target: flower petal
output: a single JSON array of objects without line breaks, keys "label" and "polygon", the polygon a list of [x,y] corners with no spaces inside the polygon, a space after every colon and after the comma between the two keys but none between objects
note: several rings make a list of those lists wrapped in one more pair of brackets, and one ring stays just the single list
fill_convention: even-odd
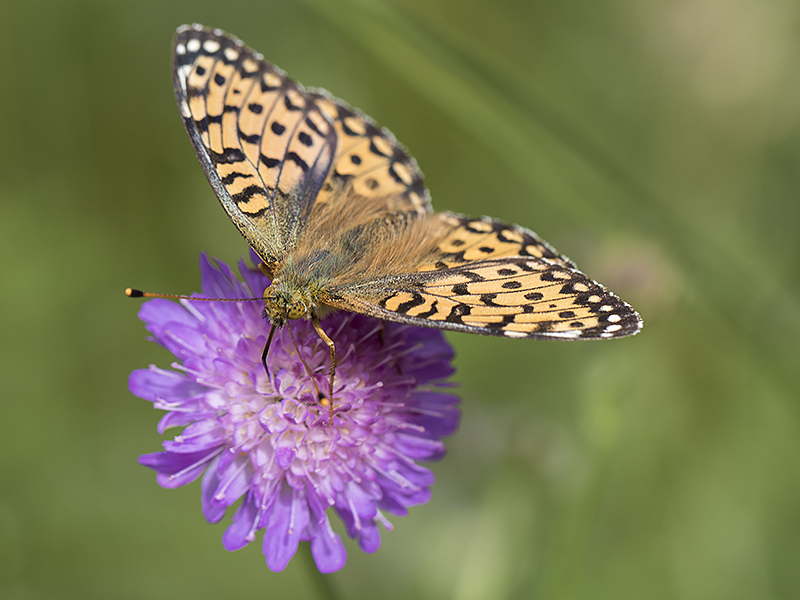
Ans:
[{"label": "flower petal", "polygon": [[184,374],[173,371],[167,371],[152,365],[146,369],[138,369],[132,372],[129,378],[129,390],[135,395],[143,399],[151,401],[182,402],[188,398],[192,398],[203,393],[207,388],[188,378]]},{"label": "flower petal", "polygon": [[180,304],[166,299],[152,299],[143,303],[139,311],[138,315],[141,320],[146,323],[148,330],[152,332],[166,326],[171,323],[182,324],[189,326],[196,324],[196,318]]},{"label": "flower petal", "polygon": [[255,498],[251,496],[244,500],[232,518],[232,524],[228,527],[223,535],[222,542],[226,550],[231,551],[239,550],[254,540],[258,519],[258,508],[256,504]]},{"label": "flower petal", "polygon": [[191,482],[200,476],[209,463],[211,457],[214,453],[215,449],[188,454],[178,454],[170,452],[158,452],[139,456],[139,463],[157,471],[157,482],[164,488],[176,488]]},{"label": "flower petal", "polygon": [[214,522],[219,521],[228,507],[232,505],[247,492],[250,487],[250,483],[252,479],[252,469],[248,456],[240,456],[232,461],[223,460],[226,453],[217,459],[214,465],[210,465],[203,479],[202,502],[203,512],[207,520]]},{"label": "flower petal", "polygon": [[223,517],[228,506],[217,501],[214,496],[220,484],[220,478],[216,468],[219,461],[219,457],[217,457],[209,466],[205,473],[202,481],[201,496],[201,503],[203,515],[209,523],[216,523]]},{"label": "flower petal", "polygon": [[368,523],[363,526],[360,531],[358,537],[358,542],[361,549],[365,552],[372,553],[378,550],[381,544],[381,535],[379,529],[375,523]]},{"label": "flower petal", "polygon": [[311,539],[311,552],[318,569],[322,573],[331,573],[339,570],[345,566],[347,554],[340,537],[332,530],[329,520],[325,517],[324,522],[316,527],[316,533]]},{"label": "flower petal", "polygon": [[278,495],[270,509],[269,519],[264,536],[263,551],[268,567],[273,571],[278,572],[283,571],[296,552],[300,539],[301,534],[309,522],[309,513],[307,504],[300,493],[286,485],[282,485],[278,491]]}]

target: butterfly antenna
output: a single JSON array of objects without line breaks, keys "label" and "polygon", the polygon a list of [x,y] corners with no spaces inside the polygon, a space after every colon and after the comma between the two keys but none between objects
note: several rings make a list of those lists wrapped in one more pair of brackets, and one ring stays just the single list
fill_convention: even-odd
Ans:
[{"label": "butterfly antenna", "polygon": [[125,295],[132,298],[154,298],[212,302],[239,302],[259,300],[263,301],[263,297],[239,298],[205,298],[182,295],[166,294],[146,292],[132,288],[125,289]]}]

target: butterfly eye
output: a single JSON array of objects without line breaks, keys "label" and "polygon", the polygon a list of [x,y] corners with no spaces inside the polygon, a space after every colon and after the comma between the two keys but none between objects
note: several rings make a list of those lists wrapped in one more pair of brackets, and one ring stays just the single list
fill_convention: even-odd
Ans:
[{"label": "butterfly eye", "polygon": [[274,287],[270,286],[265,289],[263,296],[266,314],[273,323],[277,322],[279,324],[283,322],[283,309],[280,307],[276,296]]},{"label": "butterfly eye", "polygon": [[287,310],[287,314],[288,318],[293,320],[301,318],[305,316],[307,312],[304,304],[300,302],[295,302],[289,306]]}]

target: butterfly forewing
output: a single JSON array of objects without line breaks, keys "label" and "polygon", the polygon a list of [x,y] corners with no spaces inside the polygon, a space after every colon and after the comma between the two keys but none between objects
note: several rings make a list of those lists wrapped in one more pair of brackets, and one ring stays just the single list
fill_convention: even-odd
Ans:
[{"label": "butterfly forewing", "polygon": [[389,320],[474,333],[512,337],[576,339],[622,337],[638,332],[641,320],[633,308],[579,271],[560,263],[538,258],[509,257],[501,259],[490,259],[456,267],[383,278],[358,287],[354,293],[349,289],[339,290],[342,307]]},{"label": "butterfly forewing", "polygon": [[392,134],[344,103],[321,90],[306,90],[235,38],[220,31],[195,26],[180,28],[173,43],[173,67],[176,97],[195,150],[222,205],[253,249],[270,265],[281,264],[294,247],[315,204],[323,204],[346,187],[355,193],[350,197],[385,203],[385,212],[431,212],[429,196],[415,162],[396,141]]},{"label": "butterfly forewing", "polygon": [[176,96],[187,130],[208,178],[227,213],[256,252],[268,263],[276,264],[283,261],[300,234],[316,197],[331,169],[336,148],[336,134],[330,122],[300,87],[236,39],[220,32],[201,28],[188,27],[180,29],[174,40],[173,69]]}]

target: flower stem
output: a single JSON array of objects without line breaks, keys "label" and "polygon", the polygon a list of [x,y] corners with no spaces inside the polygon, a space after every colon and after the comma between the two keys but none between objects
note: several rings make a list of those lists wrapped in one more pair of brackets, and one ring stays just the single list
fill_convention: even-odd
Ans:
[{"label": "flower stem", "polygon": [[316,589],[319,600],[339,600],[340,597],[332,585],[331,575],[320,573],[312,556],[310,546],[310,542],[301,542],[298,552],[302,553],[305,562],[310,572],[313,584]]}]

